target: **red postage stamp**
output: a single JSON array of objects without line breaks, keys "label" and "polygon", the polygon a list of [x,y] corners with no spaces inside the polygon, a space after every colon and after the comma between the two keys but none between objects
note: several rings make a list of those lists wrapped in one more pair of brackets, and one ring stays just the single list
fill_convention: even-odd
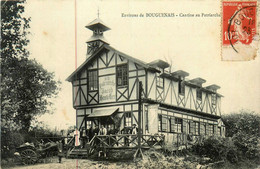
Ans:
[{"label": "red postage stamp", "polygon": [[222,60],[231,61],[238,61],[251,60],[255,58],[257,53],[258,43],[257,20],[257,1],[223,1],[222,4],[222,44]]}]

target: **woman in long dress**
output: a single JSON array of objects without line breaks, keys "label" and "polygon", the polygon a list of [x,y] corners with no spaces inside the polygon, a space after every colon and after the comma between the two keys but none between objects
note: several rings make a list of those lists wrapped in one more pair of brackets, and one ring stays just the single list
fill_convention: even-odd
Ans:
[{"label": "woman in long dress", "polygon": [[78,146],[80,146],[80,141],[79,140],[80,136],[80,132],[78,130],[76,126],[74,133],[75,143],[76,148]]}]

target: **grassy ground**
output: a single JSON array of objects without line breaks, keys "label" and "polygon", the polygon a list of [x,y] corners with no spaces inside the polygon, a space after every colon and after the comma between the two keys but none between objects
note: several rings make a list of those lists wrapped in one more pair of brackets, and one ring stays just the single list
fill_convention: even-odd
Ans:
[{"label": "grassy ground", "polygon": [[130,169],[134,168],[165,169],[169,168],[174,169],[202,169],[206,168],[221,169],[255,169],[260,165],[253,161],[244,161],[237,164],[231,164],[227,162],[222,162],[218,164],[214,164],[210,162],[210,159],[198,157],[191,154],[183,156],[177,155],[166,156],[162,153],[154,150],[150,150],[143,153],[144,155],[142,160],[137,160],[134,162],[132,157],[134,152],[128,152],[122,153],[116,152],[108,153],[109,159],[104,158],[86,159],[68,159],[62,158],[62,164],[58,163],[58,157],[56,157],[45,159],[34,165],[22,165],[11,161],[2,163],[2,168],[15,169],[74,169],[72,168],[79,169],[87,168],[90,169],[95,169],[99,168],[104,169]]}]

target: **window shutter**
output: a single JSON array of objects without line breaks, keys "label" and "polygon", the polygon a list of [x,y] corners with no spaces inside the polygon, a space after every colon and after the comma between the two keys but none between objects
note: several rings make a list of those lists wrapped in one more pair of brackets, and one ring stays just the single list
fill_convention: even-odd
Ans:
[{"label": "window shutter", "polygon": [[206,135],[209,135],[209,125],[210,124],[206,123]]},{"label": "window shutter", "polygon": [[195,128],[194,125],[196,124],[192,121],[190,121],[190,133],[192,134],[196,133],[194,132]]},{"label": "window shutter", "polygon": [[167,131],[167,119],[164,115],[162,118],[162,131]]},{"label": "window shutter", "polygon": [[204,134],[203,131],[204,124],[202,123],[200,123],[199,130],[200,130],[200,134]]},{"label": "window shutter", "polygon": [[170,119],[170,132],[175,132],[174,126],[175,124],[175,119],[176,118],[172,117]]},{"label": "window shutter", "polygon": [[213,135],[216,135],[217,131],[217,125],[213,125]]},{"label": "window shutter", "polygon": [[187,121],[185,120],[183,120],[183,133],[187,133],[186,127],[187,125]]}]

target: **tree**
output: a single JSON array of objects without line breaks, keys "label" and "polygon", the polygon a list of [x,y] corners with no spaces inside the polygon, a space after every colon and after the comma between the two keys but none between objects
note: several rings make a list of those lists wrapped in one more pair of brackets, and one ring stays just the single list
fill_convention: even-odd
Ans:
[{"label": "tree", "polygon": [[1,128],[11,131],[16,130],[22,130],[28,132],[32,120],[38,115],[48,112],[48,106],[52,104],[49,100],[49,98],[54,97],[58,94],[60,82],[55,81],[54,73],[49,72],[40,64],[35,60],[29,58],[29,52],[26,48],[29,43],[28,36],[30,25],[29,27],[30,18],[23,17],[24,7],[25,0],[19,1],[1,1],[1,68]]},{"label": "tree", "polygon": [[260,115],[255,113],[255,112],[247,110],[242,110],[238,113],[234,113],[227,115],[223,116],[223,121],[226,127],[226,136],[231,137],[238,149],[241,153],[241,156],[246,157],[250,159],[259,159],[260,157]]},{"label": "tree", "polygon": [[225,123],[226,129],[226,136],[228,137],[232,137],[237,134],[239,133],[243,133],[254,136],[260,137],[260,115],[255,113],[255,112],[247,110],[240,110],[240,112],[238,113],[233,113],[226,115],[223,116],[223,122]]}]

